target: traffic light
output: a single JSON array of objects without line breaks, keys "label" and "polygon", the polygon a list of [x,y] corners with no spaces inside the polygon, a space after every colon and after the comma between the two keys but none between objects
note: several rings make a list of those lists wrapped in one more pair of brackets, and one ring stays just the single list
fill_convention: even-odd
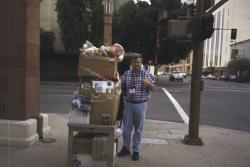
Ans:
[{"label": "traffic light", "polygon": [[204,40],[210,38],[212,35],[214,31],[214,16],[211,14],[207,13],[205,14],[201,16],[200,15],[199,22],[199,30],[198,37],[200,40]]},{"label": "traffic light", "polygon": [[237,34],[237,29],[231,29],[231,40],[236,40]]}]

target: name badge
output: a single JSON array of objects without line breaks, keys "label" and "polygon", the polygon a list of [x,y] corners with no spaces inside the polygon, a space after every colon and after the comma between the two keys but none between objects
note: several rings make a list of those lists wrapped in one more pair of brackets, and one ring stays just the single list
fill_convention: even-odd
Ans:
[{"label": "name badge", "polygon": [[129,94],[135,94],[135,87],[131,87],[133,88],[129,88]]}]

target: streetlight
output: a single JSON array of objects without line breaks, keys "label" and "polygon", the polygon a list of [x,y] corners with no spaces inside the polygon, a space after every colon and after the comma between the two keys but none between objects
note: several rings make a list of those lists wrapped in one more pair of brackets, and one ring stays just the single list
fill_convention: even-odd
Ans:
[{"label": "streetlight", "polygon": [[103,0],[104,10],[104,30],[103,41],[104,45],[111,45],[112,41],[112,23],[113,7],[113,0]]}]

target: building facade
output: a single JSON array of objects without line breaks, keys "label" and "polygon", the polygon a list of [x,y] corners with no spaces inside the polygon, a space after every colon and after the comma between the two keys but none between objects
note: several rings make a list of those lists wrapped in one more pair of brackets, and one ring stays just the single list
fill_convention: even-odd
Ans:
[{"label": "building facade", "polygon": [[235,52],[232,52],[231,57],[234,58],[232,57],[237,58],[246,58],[250,60],[250,39],[249,39],[247,40],[246,40],[239,42],[234,43],[230,45],[231,49],[231,51],[233,51]]},{"label": "building facade", "polygon": [[[250,6],[250,0],[231,0],[227,2],[213,13],[215,21],[214,22],[214,27],[221,30],[215,30],[212,37],[209,39],[204,41],[203,64],[203,71],[207,71],[219,73],[223,73],[228,63],[231,59],[231,50],[230,45],[236,42],[240,42],[245,40],[250,39],[250,32],[249,28],[250,24],[250,14],[249,10]],[[231,29],[237,28],[237,36],[236,40],[231,41]],[[215,3],[217,3],[221,0],[216,0]]]}]

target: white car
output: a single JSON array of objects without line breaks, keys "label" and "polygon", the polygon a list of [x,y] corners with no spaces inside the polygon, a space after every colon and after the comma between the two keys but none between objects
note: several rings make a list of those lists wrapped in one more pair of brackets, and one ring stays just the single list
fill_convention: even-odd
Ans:
[{"label": "white car", "polygon": [[181,72],[182,75],[185,79],[187,77],[187,73],[183,72]]},{"label": "white car", "polygon": [[164,72],[163,71],[159,71],[158,70],[157,75],[163,75]]},{"label": "white car", "polygon": [[177,71],[174,71],[170,74],[169,79],[171,81],[181,81],[182,83],[183,80],[183,76],[181,72]]},{"label": "white car", "polygon": [[236,79],[236,75],[229,75],[229,81],[235,81]]},{"label": "white car", "polygon": [[216,78],[217,77],[211,74],[210,74],[206,76],[206,80],[207,79],[215,80]]}]

